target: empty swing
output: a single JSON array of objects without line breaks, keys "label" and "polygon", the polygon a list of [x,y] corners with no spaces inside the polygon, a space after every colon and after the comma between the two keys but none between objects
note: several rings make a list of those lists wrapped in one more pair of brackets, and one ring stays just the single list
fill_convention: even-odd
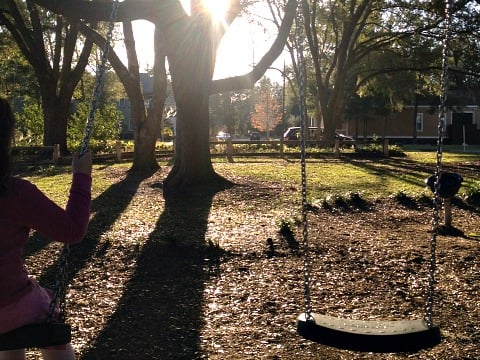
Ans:
[{"label": "empty swing", "polygon": [[[65,243],[60,257],[58,267],[58,272],[54,288],[54,293],[50,305],[50,312],[47,321],[43,323],[31,324],[27,325],[4,334],[0,335],[0,351],[13,350],[27,348],[41,348],[65,344],[71,342],[71,329],[70,325],[64,322],[65,314],[65,297],[67,285],[68,269],[68,259],[70,251],[69,245]],[[104,46],[100,65],[97,70],[91,107],[87,121],[84,138],[80,147],[79,154],[82,155],[87,151],[88,144],[93,126],[94,116],[97,108],[103,85],[103,79],[106,69],[108,54],[113,34],[114,24],[119,4],[118,0],[113,0],[112,8],[109,21],[109,26],[106,39]],[[58,307],[60,310],[59,320],[55,319],[55,312]]]},{"label": "empty swing", "polygon": [[311,269],[311,261],[309,251],[307,217],[308,207],[306,193],[306,138],[305,71],[305,61],[303,57],[303,48],[299,46],[298,50],[300,102],[302,135],[301,140],[301,150],[302,228],[302,233],[304,252],[304,312],[297,317],[297,332],[305,338],[325,345],[348,350],[371,352],[410,352],[432,347],[441,341],[440,330],[432,321],[435,284],[436,256],[436,241],[439,225],[439,215],[441,200],[440,178],[443,143],[443,136],[445,124],[448,65],[448,46],[450,26],[450,10],[449,0],[445,0],[445,22],[441,82],[441,97],[440,112],[438,120],[438,132],[436,165],[433,188],[434,193],[433,208],[432,235],[430,241],[430,253],[425,311],[423,319],[388,321],[378,320],[357,320],[330,316],[313,312],[310,295]]}]

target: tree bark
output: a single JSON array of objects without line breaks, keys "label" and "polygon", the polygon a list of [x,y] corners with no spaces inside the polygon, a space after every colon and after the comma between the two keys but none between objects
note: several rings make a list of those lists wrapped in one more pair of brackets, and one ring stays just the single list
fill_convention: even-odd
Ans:
[{"label": "tree bark", "polygon": [[70,113],[70,98],[65,101],[65,99],[58,98],[55,94],[55,88],[52,86],[43,86],[41,89],[42,105],[44,120],[44,139],[43,144],[46,146],[52,146],[59,143],[61,153],[65,154],[68,152],[66,139],[67,123]]},{"label": "tree bark", "polygon": [[165,104],[167,84],[167,75],[165,63],[166,59],[166,51],[162,33],[159,26],[156,26],[154,36],[154,48],[155,52],[153,74],[153,92],[144,127],[138,131],[138,136],[142,137],[144,132],[146,135],[144,138],[143,147],[138,148],[138,155],[135,151],[134,162],[132,167],[132,171],[154,169],[159,168],[156,158],[155,150],[156,142],[160,135],[164,104]]},{"label": "tree bark", "polygon": [[[131,117],[134,121],[134,157],[131,171],[140,172],[150,172],[159,168],[155,154],[155,146],[159,131],[160,126],[160,122],[156,123],[157,117],[148,116],[145,106],[145,101],[141,86],[138,59],[135,49],[135,44],[131,22],[124,22],[123,24],[125,43],[125,47],[127,51],[128,67],[128,74],[131,76],[122,76],[125,88],[128,89],[128,93],[131,105]],[[164,103],[165,97],[164,95],[160,102],[156,102],[159,107],[160,114]]]},{"label": "tree bark", "polygon": [[215,60],[216,46],[212,33],[211,21],[206,15],[196,14],[178,21],[166,29],[166,42],[172,81],[172,85],[176,100],[177,112],[175,153],[173,166],[164,183],[165,191],[172,191],[183,190],[194,185],[200,185],[222,179],[214,170],[210,159],[209,138],[209,120],[208,103],[212,81]]}]

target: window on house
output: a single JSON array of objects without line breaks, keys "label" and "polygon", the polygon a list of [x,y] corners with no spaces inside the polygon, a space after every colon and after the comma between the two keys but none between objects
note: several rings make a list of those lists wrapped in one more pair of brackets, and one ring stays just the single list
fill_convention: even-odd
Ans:
[{"label": "window on house", "polygon": [[416,119],[416,131],[419,132],[423,132],[423,113],[418,113]]}]

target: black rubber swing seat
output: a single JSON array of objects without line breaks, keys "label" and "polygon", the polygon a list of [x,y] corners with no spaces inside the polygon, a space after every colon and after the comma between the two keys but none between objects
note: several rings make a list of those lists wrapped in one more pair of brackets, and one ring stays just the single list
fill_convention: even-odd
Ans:
[{"label": "black rubber swing seat", "polygon": [[70,325],[63,323],[40,323],[28,325],[22,327],[0,335],[0,351],[11,350],[26,348],[42,348],[46,347],[66,344],[71,341],[71,329]]},{"label": "black rubber swing seat", "polygon": [[347,319],[312,313],[312,318],[307,321],[304,313],[298,317],[297,326],[298,333],[305,338],[325,345],[347,350],[370,352],[413,352],[423,349],[433,347],[441,341],[440,331],[437,326],[428,327],[426,323],[422,320],[381,321],[371,320],[361,320]]},{"label": "black rubber swing seat", "polygon": [[[452,198],[459,191],[462,181],[463,183],[463,178],[459,174],[447,172],[444,172],[439,174],[439,184],[438,193],[440,197],[445,198]],[[432,192],[435,192],[435,184],[436,176],[432,175],[425,180],[426,185],[429,187]]]}]

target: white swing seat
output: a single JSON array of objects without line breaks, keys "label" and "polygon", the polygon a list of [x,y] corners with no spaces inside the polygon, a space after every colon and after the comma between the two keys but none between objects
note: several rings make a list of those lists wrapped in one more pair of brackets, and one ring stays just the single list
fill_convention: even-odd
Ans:
[{"label": "white swing seat", "polygon": [[373,320],[357,320],[334,317],[315,313],[311,313],[312,319],[306,320],[305,314],[301,314],[297,320],[297,329],[299,334],[305,338],[325,345],[348,350],[371,352],[414,352],[426,348],[432,347],[439,343],[441,339],[439,328],[435,326],[430,327],[422,320],[381,321]]},{"label": "white swing seat", "polygon": [[0,351],[13,350],[27,348],[41,348],[66,344],[71,341],[71,329],[70,325],[63,323],[41,323],[28,325],[22,327],[0,335]]}]

